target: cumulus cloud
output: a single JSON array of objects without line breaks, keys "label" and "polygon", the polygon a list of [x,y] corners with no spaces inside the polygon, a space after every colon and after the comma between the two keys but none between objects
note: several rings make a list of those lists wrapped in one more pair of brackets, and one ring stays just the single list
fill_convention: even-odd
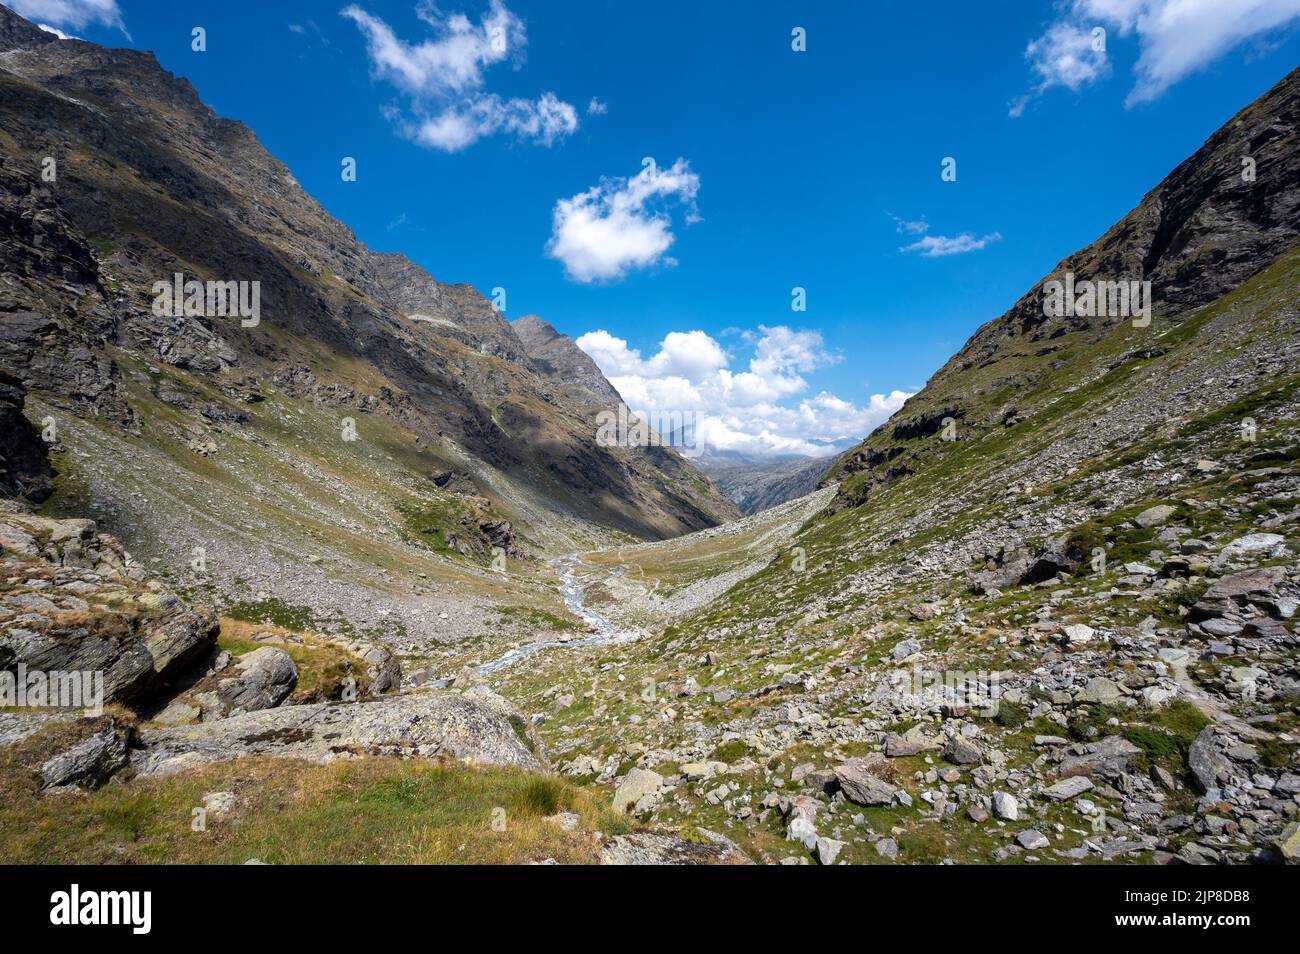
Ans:
[{"label": "cumulus cloud", "polygon": [[429,148],[457,153],[485,136],[502,134],[548,146],[578,129],[578,110],[549,91],[535,99],[505,98],[485,90],[487,69],[508,60],[520,65],[527,42],[525,24],[499,0],[493,0],[486,14],[476,23],[463,13],[443,14],[429,2],[416,7],[419,18],[430,27],[433,37],[411,44],[398,37],[389,24],[354,4],[342,9],[341,16],[354,22],[365,38],[373,75],[391,83],[409,99],[409,113],[390,108],[387,113],[404,136]]},{"label": "cumulus cloud", "polygon": [[80,30],[91,25],[115,27],[127,33],[117,0],[6,0],[6,5],[43,28],[65,39],[70,38],[58,28]]},{"label": "cumulus cloud", "polygon": [[1068,22],[1058,22],[1049,27],[1043,36],[1028,43],[1024,56],[1039,81],[1031,91],[1011,102],[1010,112],[1013,117],[1019,117],[1032,99],[1055,86],[1062,86],[1075,92],[1109,74],[1110,68],[1103,35],[1094,35],[1093,30]]},{"label": "cumulus cloud", "polygon": [[1129,106],[1156,99],[1172,86],[1250,39],[1260,38],[1300,18],[1300,0],[1070,0],[1044,34],[1027,45],[1025,56],[1038,80],[1030,92],[1012,101],[1010,115],[1019,117],[1031,101],[1053,87],[1062,86],[1076,92],[1111,74],[1106,51],[1094,42],[1093,31],[1099,27],[1107,31],[1107,44],[1112,36],[1136,40],[1140,52],[1134,69],[1135,83],[1125,102]]},{"label": "cumulus cloud", "polygon": [[597,98],[593,96],[589,102],[586,110],[588,115],[605,115],[608,111],[608,106]]},{"label": "cumulus cloud", "polygon": [[668,169],[660,169],[652,158],[646,158],[640,173],[631,178],[605,178],[599,185],[569,198],[557,200],[553,213],[553,228],[546,254],[562,262],[569,276],[579,282],[618,280],[632,270],[661,263],[671,265],[676,261],[665,254],[675,240],[669,207],[684,206],[686,223],[699,220],[694,207],[701,180],[681,157]]},{"label": "cumulus cloud", "polygon": [[988,245],[1001,239],[1000,233],[994,232],[978,237],[972,233],[965,232],[954,236],[928,235],[909,245],[900,247],[900,252],[906,253],[917,252],[924,258],[933,258],[966,253],[984,249]]},{"label": "cumulus cloud", "polygon": [[805,397],[810,388],[803,375],[836,362],[839,357],[827,351],[819,332],[779,326],[758,328],[741,336],[750,353],[747,364],[732,368],[734,358],[713,337],[699,330],[666,334],[655,353],[647,357],[620,338],[600,329],[577,338],[577,345],[589,354],[639,417],[651,421],[687,414],[694,416],[694,445],[767,457],[792,455],[829,456],[846,442],[862,438],[900,407],[910,395],[900,390],[872,395],[864,406],[823,391]]}]

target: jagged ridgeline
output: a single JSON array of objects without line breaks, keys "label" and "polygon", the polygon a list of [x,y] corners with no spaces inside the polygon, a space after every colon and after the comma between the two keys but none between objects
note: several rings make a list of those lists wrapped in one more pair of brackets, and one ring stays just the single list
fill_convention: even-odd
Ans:
[{"label": "jagged ridgeline", "polygon": [[[485,521],[511,520],[517,535],[540,541],[585,523],[651,539],[706,527],[736,514],[732,504],[669,448],[597,447],[593,414],[619,404],[618,394],[569,339],[525,325],[519,334],[486,298],[469,286],[442,284],[403,256],[372,252],[307,194],[246,126],[214,115],[187,81],[164,71],[150,53],[59,40],[0,7],[0,228],[6,280],[0,288],[0,366],[28,391],[28,417],[62,425],[55,458],[58,489],[116,508],[132,545],[159,529],[140,500],[160,475],[196,509],[230,513],[256,509],[258,457],[310,458],[328,444],[340,444],[335,467],[346,484],[375,455],[393,464],[370,488],[365,510],[385,509],[396,526],[415,510],[416,536],[428,526],[428,508],[442,508],[463,537],[457,503],[431,494],[420,475],[470,470],[494,512]],[[6,429],[24,449],[5,454],[5,487],[39,498],[47,488],[30,434]],[[202,283],[206,301],[231,291],[230,309],[197,309],[157,284]],[[297,468],[298,483],[317,484],[306,466]],[[328,508],[316,507],[314,518],[329,523]]]}]

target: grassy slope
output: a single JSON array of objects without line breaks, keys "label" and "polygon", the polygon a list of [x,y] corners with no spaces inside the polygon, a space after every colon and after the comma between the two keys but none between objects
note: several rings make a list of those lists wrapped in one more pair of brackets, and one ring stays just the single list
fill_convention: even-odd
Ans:
[{"label": "grassy slope", "polygon": [[[809,520],[766,566],[690,617],[661,624],[649,640],[582,652],[578,660],[538,657],[502,678],[500,691],[549,716],[540,731],[559,764],[582,753],[617,761],[617,774],[638,763],[669,774],[679,767],[659,753],[685,746],[692,758],[719,758],[732,764],[727,779],[761,795],[768,772],[860,754],[853,746],[753,751],[726,727],[758,706],[778,707],[790,692],[713,703],[707,691],[723,687],[742,693],[772,684],[786,668],[813,673],[830,697],[825,717],[857,721],[862,678],[887,670],[889,650],[903,638],[918,638],[954,667],[1002,671],[1035,665],[999,636],[1036,620],[1049,594],[1039,587],[1014,588],[998,599],[973,601],[966,587],[963,539],[1026,517],[1026,536],[1047,525],[1110,548],[1108,570],[1094,575],[1086,563],[1078,576],[1052,593],[1054,619],[1131,626],[1152,615],[1165,626],[1181,626],[1179,611],[1196,593],[1146,600],[1114,599],[1112,592],[1123,561],[1149,558],[1155,532],[1134,527],[1130,517],[1158,501],[1178,504],[1177,518],[1200,538],[1223,541],[1257,529],[1259,519],[1300,507],[1300,498],[1259,495],[1260,468],[1300,476],[1300,377],[1287,372],[1263,377],[1247,389],[1196,402],[1182,418],[1160,413],[1141,421],[1131,407],[1186,380],[1213,380],[1245,355],[1281,353],[1279,343],[1295,336],[1300,253],[1292,252],[1236,291],[1177,324],[1158,320],[1149,330],[1168,352],[1100,372],[1137,343],[1129,325],[1115,327],[1099,343],[1074,353],[1057,379],[1084,382],[1065,392],[1045,378],[1020,400],[1035,413],[1013,429],[987,423],[976,413],[956,443],[908,441],[917,473],[868,495],[864,503]],[[1055,723],[1024,724],[1024,707],[1010,707],[992,730],[1014,760],[1034,761],[1034,734],[1086,735],[1087,728],[1119,717],[1119,729],[1177,775],[1185,773],[1185,749],[1204,719],[1193,706],[1181,703],[1164,710],[1094,708],[1068,728]],[[961,816],[935,821],[917,808],[865,810],[867,826],[896,837],[906,861],[983,861],[1009,834],[993,837]],[[748,559],[744,534],[676,541],[591,555],[591,561],[626,564],[670,589],[711,573],[724,573]],[[779,857],[792,852],[775,815],[743,825],[704,797],[720,780],[689,785],[688,808],[666,807],[660,820],[715,827],[758,856]],[[961,601],[968,622],[916,621],[907,609],[930,597]],[[1034,823],[1064,826],[1056,847],[1078,846],[1090,832],[1060,805]],[[931,785],[912,777],[943,764],[937,757],[919,756],[891,763],[914,798]],[[694,677],[706,692],[688,699],[644,699],[641,688]],[[1154,486],[1142,466],[1154,454],[1183,473],[1177,484]],[[859,863],[883,860],[864,843],[851,843],[843,856]],[[1081,459],[1056,462],[1052,454],[1090,441]],[[1018,482],[1046,460],[1057,479]],[[1250,416],[1259,426],[1254,444],[1241,440],[1240,422]],[[560,692],[576,693],[575,705],[555,711],[549,702]],[[1201,457],[1222,462],[1221,469],[1200,474],[1189,466]],[[1274,727],[1286,732],[1300,726],[1295,712],[1283,712]],[[1300,550],[1300,531],[1294,523],[1276,529]],[[704,724],[713,743],[700,746],[692,724]],[[804,548],[808,568],[799,573],[792,547]]]},{"label": "grassy slope", "polygon": [[[511,864],[554,859],[562,863],[590,863],[598,859],[600,843],[594,832],[619,833],[626,826],[581,790],[557,779],[520,770],[376,759],[317,765],[286,760],[247,760],[203,768],[167,778],[111,784],[94,793],[38,794],[36,768],[53,745],[53,733],[84,730],[64,725],[0,751],[0,839],[7,863],[177,863],[238,864],[253,858],[272,864],[381,864],[464,863]],[[224,819],[208,815],[205,831],[193,831],[194,809],[204,806],[204,794],[231,791],[237,798],[236,808]],[[575,831],[566,831],[545,817],[571,810],[582,819]]]}]

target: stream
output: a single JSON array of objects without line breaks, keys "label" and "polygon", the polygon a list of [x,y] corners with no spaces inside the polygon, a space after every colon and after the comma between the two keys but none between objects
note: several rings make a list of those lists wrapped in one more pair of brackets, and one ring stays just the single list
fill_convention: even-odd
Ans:
[{"label": "stream", "polygon": [[[585,605],[585,588],[578,582],[577,573],[581,560],[574,554],[556,560],[557,570],[560,581],[560,589],[566,608],[585,622],[596,632],[590,636],[566,640],[547,640],[528,643],[511,650],[496,660],[480,666],[479,671],[485,675],[495,673],[525,658],[545,649],[557,647],[575,647],[608,644],[631,638],[634,634],[622,632],[617,625]],[[621,568],[606,579],[613,579],[625,572]]]}]

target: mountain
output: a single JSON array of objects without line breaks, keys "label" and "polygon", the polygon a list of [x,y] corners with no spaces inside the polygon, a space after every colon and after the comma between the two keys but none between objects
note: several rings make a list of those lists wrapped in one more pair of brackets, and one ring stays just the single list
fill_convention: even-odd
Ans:
[{"label": "mountain", "polygon": [[[225,569],[202,580],[203,587],[308,603],[320,590],[305,553],[336,566],[399,566],[411,578],[408,546],[435,558],[434,579],[479,572],[495,546],[531,561],[611,534],[661,539],[736,516],[735,506],[670,448],[598,446],[595,414],[619,406],[618,394],[589,362],[571,377],[572,356],[549,351],[529,324],[522,335],[473,287],[440,282],[404,256],[371,251],[309,196],[245,125],[215,115],[187,81],[162,70],[152,54],[56,38],[0,6],[0,243],[6,275],[0,290],[0,368],[21,384],[5,384],[6,408],[25,401],[29,419],[53,419],[54,495],[46,507],[75,516],[87,509],[137,553],[184,574],[198,546]],[[169,307],[176,276],[205,284],[201,308]],[[362,615],[379,621],[371,592]],[[39,473],[23,480],[44,494]],[[39,470],[24,450],[21,470]]]},{"label": "mountain", "polygon": [[827,458],[804,458],[773,460],[750,459],[707,451],[693,461],[697,468],[706,473],[720,490],[746,514],[754,514],[810,493],[816,488],[827,469]]},{"label": "mountain", "polygon": [[[643,824],[670,820],[726,831],[754,857],[867,863],[1022,862],[1268,863],[1300,859],[1293,795],[1300,790],[1300,748],[1294,728],[1300,678],[1300,69],[1229,120],[1101,238],[1057,264],[1005,314],[992,319],[891,419],[832,465],[818,492],[724,526],[665,541],[584,555],[605,591],[601,611],[653,634],[598,657],[628,683],[658,686],[660,714],[642,734],[610,721],[620,694],[597,690],[578,710],[539,730],[565,773],[617,786],[642,778],[589,752],[640,752],[633,769],[683,781],[637,803]],[[596,660],[538,658],[508,674],[500,690],[530,706],[588,687]],[[1085,282],[1139,282],[1126,315],[1120,298],[1090,309]],[[1078,308],[1056,308],[1071,284]]]},{"label": "mountain", "polygon": [[[596,415],[622,407],[618,394],[574,343],[533,315],[509,323],[471,287],[441,283],[401,256],[374,254],[314,203],[244,127],[216,117],[149,55],[54,39],[0,8],[0,484],[0,666],[103,675],[110,707],[97,717],[29,710],[0,712],[0,830],[42,835],[10,838],[5,855],[24,861],[540,861],[916,864],[1297,864],[1300,846],[1300,69],[1238,112],[1099,239],[1055,265],[1004,314],[990,319],[897,414],[828,467],[817,490],[741,518],[712,482],[670,448],[603,447],[593,438]],[[260,316],[163,307],[175,273],[209,282],[259,280]],[[137,819],[170,819],[200,794],[215,823],[199,838],[148,822],[122,838],[123,798]],[[707,452],[701,466],[747,468],[748,496],[780,492],[779,461],[760,485],[755,462]]]},{"label": "mountain", "polygon": [[[1027,423],[1032,430],[1043,415],[1093,379],[1127,377],[1155,362],[1154,373],[1178,363],[1177,356],[1165,357],[1183,344],[1205,348],[1204,309],[1266,268],[1294,246],[1300,224],[1299,78],[1295,71],[1260,100],[1238,113],[1097,241],[1060,262],[1004,315],[985,324],[901,410],[830,472],[833,479],[863,475],[847,482],[841,502],[859,503],[872,486],[914,471],[937,447],[929,438],[939,431],[945,416],[958,421],[962,444]],[[1125,317],[1046,316],[1043,291],[1048,281],[1063,280],[1069,272],[1079,281],[1149,281],[1155,320],[1150,328],[1136,330]],[[1270,358],[1250,378],[1276,375],[1280,363]],[[1096,445],[1101,434],[1072,433],[1073,438]],[[1249,159],[1254,176],[1247,177],[1243,161]],[[1233,381],[1229,387],[1240,390],[1248,381]],[[1213,405],[1225,395],[1206,396]]]},{"label": "mountain", "polygon": [[568,337],[559,333],[551,325],[534,315],[527,315],[511,322],[511,326],[533,363],[555,387],[559,388],[575,403],[603,409],[616,408],[624,402],[618,392],[603,375],[593,360]]}]

